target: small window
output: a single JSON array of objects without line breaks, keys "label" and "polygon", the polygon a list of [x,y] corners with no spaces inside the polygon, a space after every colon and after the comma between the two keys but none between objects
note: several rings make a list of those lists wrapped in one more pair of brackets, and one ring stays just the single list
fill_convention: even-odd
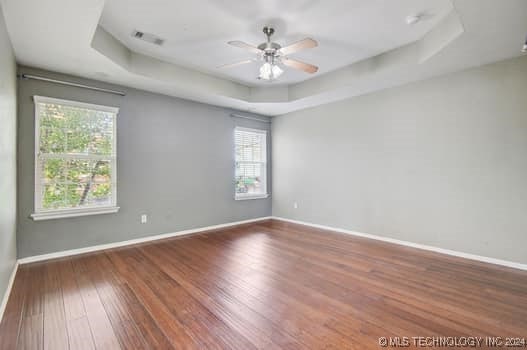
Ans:
[{"label": "small window", "polygon": [[267,191],[267,132],[264,130],[260,130],[237,127],[235,131],[235,178],[236,182],[235,199],[246,199],[265,198],[268,196]]},{"label": "small window", "polygon": [[118,108],[95,105],[71,101],[35,96],[34,100],[35,104],[35,212],[31,217],[35,220],[39,220],[116,212],[118,209],[116,205],[116,119]]}]

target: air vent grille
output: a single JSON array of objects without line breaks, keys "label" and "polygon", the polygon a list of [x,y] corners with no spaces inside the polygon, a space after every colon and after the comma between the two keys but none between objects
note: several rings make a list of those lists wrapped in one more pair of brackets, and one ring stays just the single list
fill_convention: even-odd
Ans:
[{"label": "air vent grille", "polygon": [[146,42],[160,46],[164,44],[164,39],[162,39],[152,34],[143,32],[142,31],[134,30],[132,33],[132,37],[139,39]]}]

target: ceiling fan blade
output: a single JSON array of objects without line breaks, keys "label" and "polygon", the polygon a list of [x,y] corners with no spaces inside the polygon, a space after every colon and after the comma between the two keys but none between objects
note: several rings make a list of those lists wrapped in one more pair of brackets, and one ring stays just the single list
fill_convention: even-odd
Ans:
[{"label": "ceiling fan blade", "polygon": [[283,58],[285,59],[282,59],[282,63],[287,66],[296,69],[301,70],[308,73],[312,74],[317,72],[318,71],[318,67],[313,65],[296,60],[287,58]]},{"label": "ceiling fan blade", "polygon": [[288,55],[299,51],[304,49],[313,48],[318,46],[318,42],[311,38],[307,38],[282,48],[278,51],[283,55]]},{"label": "ceiling fan blade", "polygon": [[229,41],[228,44],[236,47],[244,49],[257,54],[261,54],[262,52],[263,51],[254,46],[241,41]]},{"label": "ceiling fan blade", "polygon": [[247,60],[244,60],[239,62],[231,63],[218,66],[217,68],[223,69],[224,68],[230,68],[245,64],[253,62],[252,58]]}]

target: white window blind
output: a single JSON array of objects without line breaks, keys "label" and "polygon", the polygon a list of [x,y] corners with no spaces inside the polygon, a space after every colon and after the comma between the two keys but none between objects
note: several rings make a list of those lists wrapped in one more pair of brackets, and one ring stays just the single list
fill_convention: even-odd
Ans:
[{"label": "white window blind", "polygon": [[32,216],[35,220],[104,213],[117,211],[116,201],[116,124],[117,108],[37,96],[33,98],[35,103],[35,212]]},{"label": "white window blind", "polygon": [[235,130],[235,176],[236,184],[235,195],[236,199],[241,199],[260,198],[267,197],[267,132],[264,130],[251,129],[238,127]]}]

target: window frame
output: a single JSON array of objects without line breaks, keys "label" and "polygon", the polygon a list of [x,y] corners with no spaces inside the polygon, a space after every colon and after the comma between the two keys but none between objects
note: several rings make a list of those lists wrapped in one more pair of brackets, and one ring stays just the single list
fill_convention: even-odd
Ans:
[{"label": "window frame", "polygon": [[[29,216],[35,221],[101,214],[116,213],[120,209],[117,204],[117,118],[119,111],[118,107],[107,106],[62,99],[33,95],[35,119],[35,126],[34,169],[34,213]],[[42,166],[40,152],[40,103],[49,103],[72,107],[89,109],[106,112],[114,114],[113,121],[112,150],[112,154],[102,158],[111,159],[111,185],[112,192],[110,205],[72,208],[54,209],[42,209],[42,185],[41,180]],[[82,159],[100,159],[100,156],[90,155],[82,155]],[[70,158],[75,159],[75,155]]]},{"label": "window frame", "polygon": [[240,131],[258,133],[264,135],[263,143],[264,157],[265,161],[263,162],[242,161],[239,163],[261,163],[264,167],[262,184],[263,182],[263,193],[254,194],[240,194],[236,192],[236,185],[234,188],[234,200],[243,200],[262,199],[270,197],[269,196],[267,183],[268,181],[268,130],[264,129],[248,128],[246,127],[236,126],[233,133],[234,139],[234,184],[236,184],[236,166],[239,162],[236,158],[236,131]]}]

